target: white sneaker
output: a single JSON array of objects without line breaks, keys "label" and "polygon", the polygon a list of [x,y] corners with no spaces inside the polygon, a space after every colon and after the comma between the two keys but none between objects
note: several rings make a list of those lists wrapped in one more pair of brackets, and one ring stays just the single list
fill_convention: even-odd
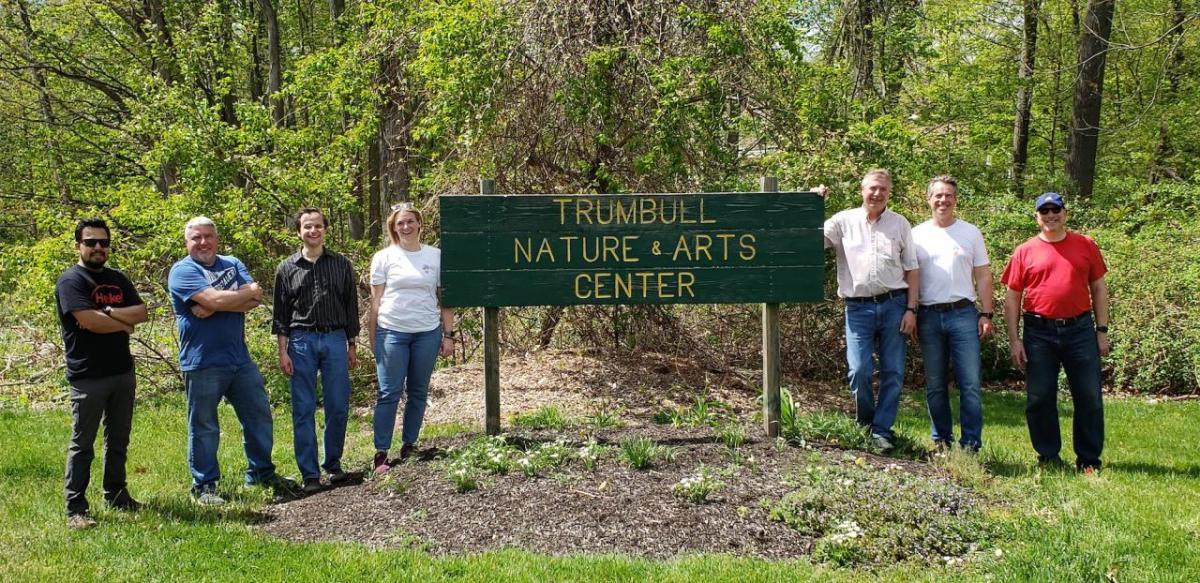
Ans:
[{"label": "white sneaker", "polygon": [[217,506],[226,504],[226,500],[221,497],[214,492],[210,491],[205,491],[193,497],[193,499],[197,504],[205,506]]},{"label": "white sneaker", "polygon": [[885,453],[893,449],[894,447],[893,443],[888,439],[882,436],[877,435],[872,437],[873,441],[880,451]]}]

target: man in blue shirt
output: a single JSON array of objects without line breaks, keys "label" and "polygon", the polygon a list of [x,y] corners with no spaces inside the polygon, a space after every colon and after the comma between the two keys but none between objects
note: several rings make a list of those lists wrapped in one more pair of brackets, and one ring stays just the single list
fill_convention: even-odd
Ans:
[{"label": "man in blue shirt", "polygon": [[193,478],[192,493],[197,502],[207,505],[221,505],[225,501],[215,493],[220,474],[217,457],[220,434],[217,407],[223,397],[233,408],[243,429],[245,451],[249,466],[244,477],[247,485],[263,485],[290,492],[298,488],[295,482],[278,476],[271,458],[273,443],[271,410],[260,371],[250,357],[244,338],[245,313],[261,304],[262,291],[240,259],[216,254],[219,241],[215,224],[207,217],[195,217],[186,224],[184,232],[189,256],[175,263],[170,271],[168,284],[180,337],[180,365],[184,376],[188,408],[188,463]]}]

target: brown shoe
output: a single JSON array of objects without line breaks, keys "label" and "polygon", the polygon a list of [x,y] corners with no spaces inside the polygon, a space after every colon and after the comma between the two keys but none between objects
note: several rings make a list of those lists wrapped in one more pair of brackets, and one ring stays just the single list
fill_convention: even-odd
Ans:
[{"label": "brown shoe", "polygon": [[91,528],[97,525],[96,521],[86,514],[78,513],[69,515],[67,521],[68,527],[73,530],[82,530]]},{"label": "brown shoe", "polygon": [[415,444],[405,443],[402,447],[399,453],[398,461],[403,461],[407,459],[413,455],[416,451]]}]

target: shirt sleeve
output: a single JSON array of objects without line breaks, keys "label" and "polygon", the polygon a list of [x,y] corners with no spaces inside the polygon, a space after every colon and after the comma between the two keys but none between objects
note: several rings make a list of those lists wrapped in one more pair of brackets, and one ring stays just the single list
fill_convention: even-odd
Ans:
[{"label": "shirt sleeve", "polygon": [[288,296],[286,270],[286,259],[277,267],[272,297],[273,301],[272,314],[272,332],[275,336],[288,334],[292,317],[292,306]]},{"label": "shirt sleeve", "polygon": [[985,242],[981,233],[978,228],[973,228],[972,238],[973,252],[973,267],[980,267],[990,265],[990,261]]},{"label": "shirt sleeve", "polygon": [[1089,274],[1089,283],[1094,282],[1104,277],[1107,272],[1107,267],[1099,247],[1097,243],[1090,237],[1086,237],[1089,244],[1091,255]]},{"label": "shirt sleeve", "polygon": [[67,315],[77,311],[91,309],[96,307],[91,298],[91,292],[85,279],[72,273],[65,277],[60,278],[56,284],[56,292],[62,314]]},{"label": "shirt sleeve", "polygon": [[235,265],[237,270],[239,281],[238,280],[239,286],[255,282],[255,281],[245,264],[238,259],[234,258],[231,258]]},{"label": "shirt sleeve", "polygon": [[387,272],[386,263],[384,259],[385,250],[378,251],[372,258],[370,269],[370,285],[376,285],[386,284],[387,279]]},{"label": "shirt sleeve", "polygon": [[842,236],[840,223],[836,219],[836,215],[825,221],[823,226],[824,244],[824,248],[839,248],[841,245],[841,240]]},{"label": "shirt sleeve", "polygon": [[346,331],[348,342],[354,343],[360,331],[359,309],[358,304],[357,283],[352,263],[348,258],[344,258],[345,263],[343,289],[346,324]]},{"label": "shirt sleeve", "polygon": [[1010,290],[1018,292],[1023,292],[1025,288],[1023,262],[1023,255],[1022,248],[1019,247],[1010,259],[1003,272],[1001,280]]},{"label": "shirt sleeve", "polygon": [[178,298],[183,303],[190,301],[193,296],[211,286],[199,267],[193,264],[181,263],[173,267],[168,277],[168,287],[171,295]]},{"label": "shirt sleeve", "polygon": [[919,268],[918,258],[912,235],[912,230],[911,226],[905,218],[899,217],[901,228],[901,264],[904,271],[912,271]]}]

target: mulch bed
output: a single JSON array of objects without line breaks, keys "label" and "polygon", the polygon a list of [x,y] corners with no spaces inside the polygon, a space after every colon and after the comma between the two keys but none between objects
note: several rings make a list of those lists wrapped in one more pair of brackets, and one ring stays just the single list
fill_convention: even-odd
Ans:
[{"label": "mulch bed", "polygon": [[[576,461],[532,479],[519,472],[484,477],[476,491],[457,493],[440,464],[448,448],[466,442],[465,436],[425,442],[416,459],[392,469],[385,477],[369,476],[359,483],[333,488],[309,497],[269,506],[262,528],[274,535],[296,541],[338,540],[359,542],[378,547],[416,547],[434,554],[472,553],[505,548],[519,548],[551,555],[615,553],[660,558],[699,553],[722,553],[780,559],[807,555],[813,541],[781,523],[770,520],[762,501],[776,501],[786,490],[783,480],[815,454],[837,461],[845,452],[776,447],[760,435],[741,448],[754,460],[734,467],[710,429],[645,426],[599,432],[600,443],[614,444],[627,435],[644,436],[678,448],[675,461],[640,471],[629,468],[613,457],[605,458],[594,471],[585,471]],[[672,487],[686,476],[694,475],[700,463],[714,471],[726,486],[704,503],[693,503],[673,495]],[[922,464],[856,453],[877,466],[899,463],[923,474]],[[549,432],[509,433],[509,440],[550,441],[556,437]]]}]

